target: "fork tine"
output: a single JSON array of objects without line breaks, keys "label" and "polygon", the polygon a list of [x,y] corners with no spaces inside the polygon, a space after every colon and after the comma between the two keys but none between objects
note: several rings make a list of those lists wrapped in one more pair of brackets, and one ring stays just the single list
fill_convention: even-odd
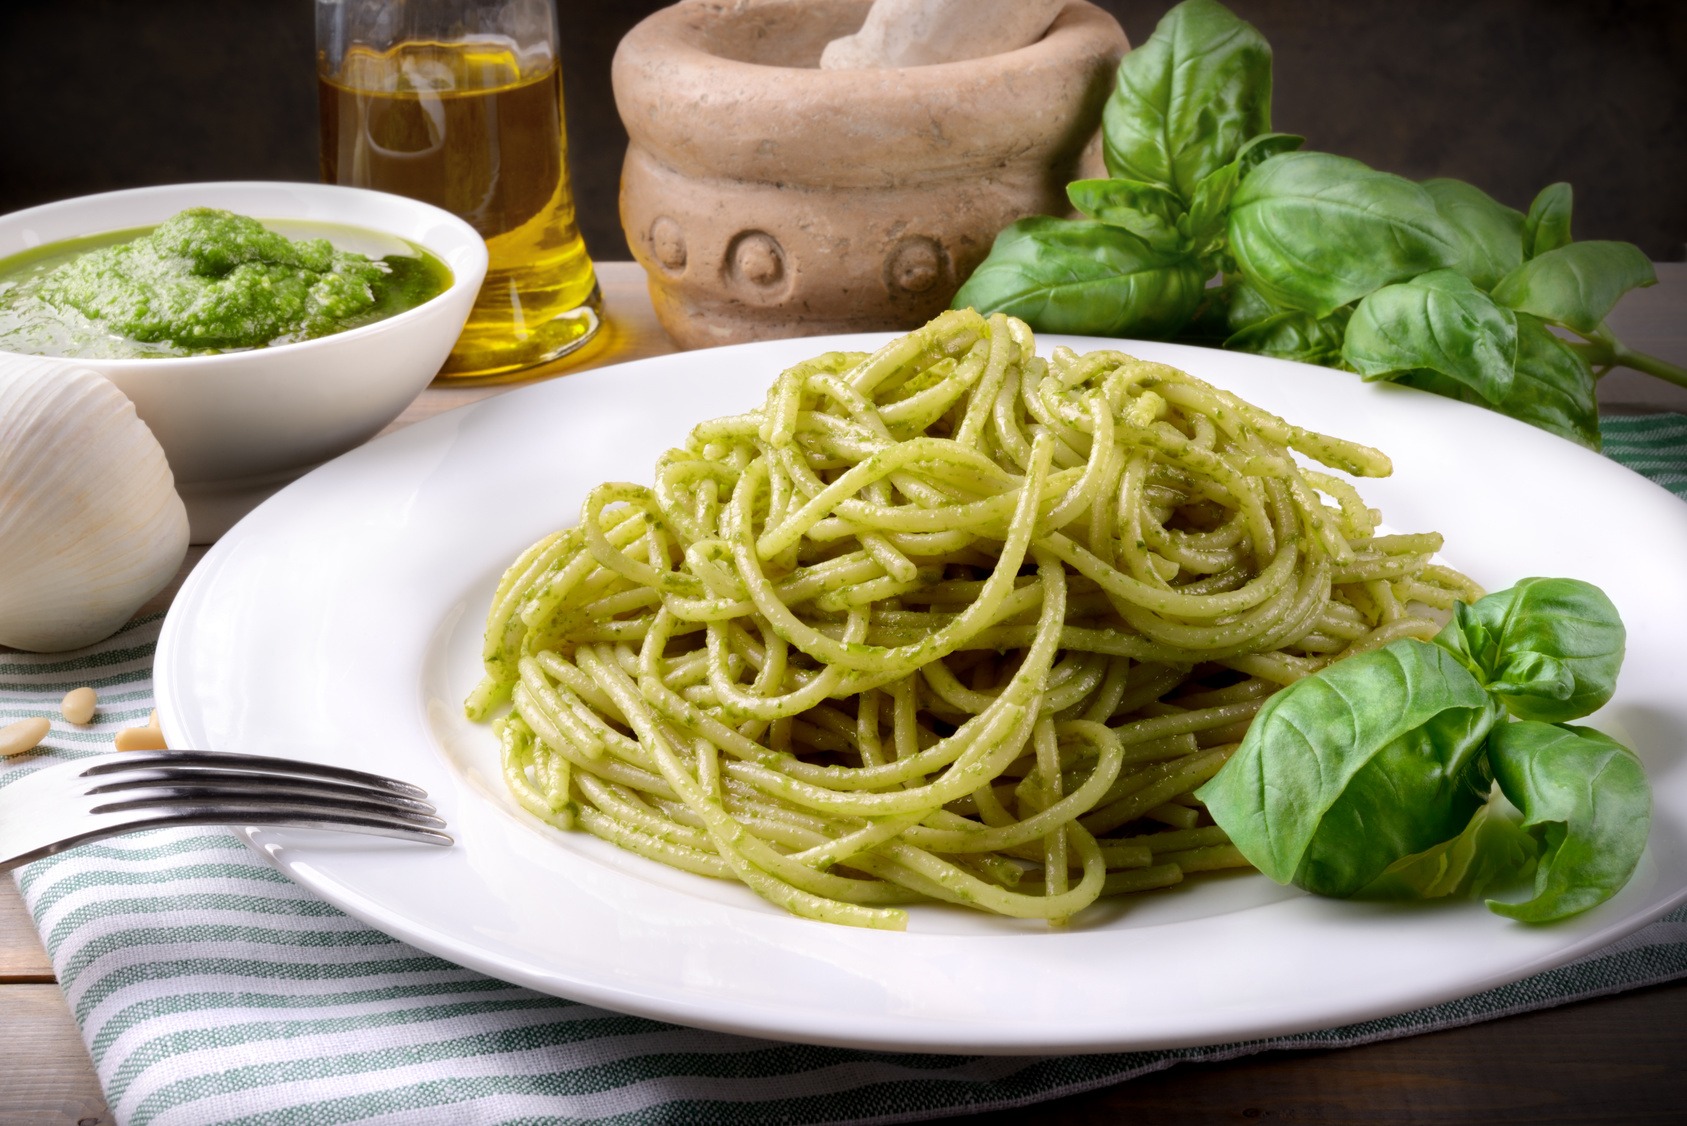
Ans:
[{"label": "fork tine", "polygon": [[259,772],[328,780],[419,798],[427,797],[425,790],[410,783],[387,777],[343,767],[265,756],[191,750],[125,751],[122,757],[101,758],[80,773],[84,778],[118,773],[145,768],[195,767],[232,773]]},{"label": "fork tine", "polygon": [[248,798],[263,796],[360,802],[384,809],[406,809],[422,813],[433,813],[436,809],[430,802],[391,791],[327,780],[246,772],[211,771],[192,767],[180,769],[140,769],[104,775],[105,781],[84,788],[82,792],[90,796],[153,794],[169,790],[182,796]]},{"label": "fork tine", "polygon": [[261,825],[346,830],[443,845],[455,843],[422,789],[412,784],[345,768],[268,757],[189,751],[115,753],[47,765],[21,776],[0,791],[0,872],[83,843],[138,830],[181,825]]},{"label": "fork tine", "polygon": [[[94,815],[122,813],[153,809],[201,810],[225,814],[229,823],[239,823],[239,817],[263,810],[336,813],[384,818],[430,828],[443,828],[444,824],[431,805],[406,799],[388,799],[376,801],[313,794],[253,793],[248,790],[198,786],[159,786],[125,792],[90,806],[88,812]],[[394,805],[395,800],[406,804]]]}]

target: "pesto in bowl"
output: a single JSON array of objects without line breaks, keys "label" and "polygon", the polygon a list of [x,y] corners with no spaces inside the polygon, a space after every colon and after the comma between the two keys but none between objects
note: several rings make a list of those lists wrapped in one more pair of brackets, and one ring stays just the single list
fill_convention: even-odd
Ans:
[{"label": "pesto in bowl", "polygon": [[400,244],[379,257],[339,248],[326,237],[294,238],[252,218],[213,208],[190,208],[158,225],[47,244],[0,261],[0,350],[47,356],[114,359],[194,356],[260,348],[330,335],[378,321],[421,305],[451,286],[451,273],[444,263],[415,244],[349,229],[335,242]]}]

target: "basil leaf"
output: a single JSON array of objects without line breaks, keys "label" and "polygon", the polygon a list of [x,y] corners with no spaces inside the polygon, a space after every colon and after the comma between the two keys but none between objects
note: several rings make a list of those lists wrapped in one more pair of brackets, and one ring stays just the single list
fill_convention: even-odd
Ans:
[{"label": "basil leaf", "polygon": [[1594,373],[1586,360],[1536,318],[1520,312],[1518,316],[1518,355],[1512,392],[1498,406],[1504,413],[1598,451],[1601,447]]},{"label": "basil leaf", "polygon": [[1137,181],[1114,179],[1088,179],[1071,182],[1067,187],[1068,198],[1077,210],[1095,220],[1124,228],[1158,251],[1174,255],[1183,246],[1183,237],[1178,230],[1178,220],[1183,212],[1182,202],[1168,190]]},{"label": "basil leaf", "polygon": [[1297,310],[1284,310],[1272,305],[1240,277],[1232,276],[1216,291],[1224,303],[1225,323],[1219,342],[1226,348],[1281,358],[1317,363],[1339,362],[1342,339],[1351,309],[1339,309],[1329,317],[1320,319]]},{"label": "basil leaf", "polygon": [[1453,268],[1484,290],[1489,289],[1523,262],[1525,218],[1522,213],[1500,204],[1475,186],[1453,179],[1430,179],[1422,185],[1432,198],[1439,212],[1458,237],[1458,259],[1451,264]]},{"label": "basil leaf", "polygon": [[1242,277],[1233,274],[1226,277],[1220,291],[1224,297],[1228,332],[1237,332],[1285,312],[1268,301]]},{"label": "basil leaf", "polygon": [[1516,314],[1498,305],[1461,273],[1449,269],[1428,272],[1406,282],[1381,287],[1359,302],[1347,327],[1341,355],[1347,365],[1368,379],[1384,378],[1398,372],[1424,368],[1464,385],[1492,404],[1504,401],[1512,386],[1517,349]]},{"label": "basil leaf", "polygon": [[1491,891],[1508,890],[1534,874],[1539,848],[1533,836],[1522,828],[1520,812],[1497,789],[1457,837],[1396,862],[1357,895],[1365,898],[1398,900],[1481,896]]},{"label": "basil leaf", "polygon": [[1519,904],[1488,899],[1491,911],[1525,922],[1548,922],[1579,913],[1607,900],[1628,881],[1646,844],[1650,823],[1652,795],[1639,758],[1612,738],[1590,728],[1521,721],[1498,727],[1489,739],[1488,754],[1498,786],[1523,812],[1525,825],[1542,845],[1533,898]]},{"label": "basil leaf", "polygon": [[1224,348],[1298,361],[1332,366],[1341,359],[1344,335],[1351,311],[1343,308],[1324,318],[1316,318],[1306,313],[1293,310],[1275,312],[1240,329],[1224,340]]},{"label": "basil leaf", "polygon": [[1226,213],[1237,186],[1241,173],[1239,162],[1234,161],[1221,167],[1202,179],[1196,186],[1187,214],[1180,219],[1178,225],[1185,235],[1186,243],[1198,257],[1211,255],[1222,245],[1226,222]]},{"label": "basil leaf", "polygon": [[1570,183],[1559,182],[1546,186],[1532,202],[1525,223],[1524,237],[1526,258],[1532,258],[1571,243],[1571,219],[1573,192]]},{"label": "basil leaf", "polygon": [[1203,296],[1204,278],[1190,259],[1161,255],[1136,236],[1119,227],[1092,221],[1071,221],[1039,216],[1018,221],[997,235],[990,254],[961,287],[951,305],[956,308],[971,306],[983,313],[1004,312],[1025,320],[1039,331],[1153,337],[1173,334],[1187,322]]},{"label": "basil leaf", "polygon": [[1510,389],[1499,402],[1489,401],[1465,385],[1433,371],[1420,370],[1398,374],[1392,381],[1492,409],[1597,451],[1601,444],[1593,373],[1586,360],[1553,333],[1536,317],[1517,313],[1517,360]]},{"label": "basil leaf", "polygon": [[1337,662],[1275,694],[1258,713],[1235,756],[1196,793],[1243,854],[1268,876],[1323,895],[1349,895],[1368,885],[1396,861],[1460,834],[1490,789],[1481,752],[1487,733],[1504,714],[1472,674],[1445,649],[1409,638]]},{"label": "basil leaf", "polygon": [[1588,715],[1606,704],[1614,691],[1625,651],[1626,631],[1616,607],[1598,586],[1571,578],[1526,578],[1507,590],[1489,594],[1471,605],[1457,603],[1453,618],[1435,639],[1435,643],[1457,656],[1516,717],[1556,724]]},{"label": "basil leaf", "polygon": [[1247,280],[1272,302],[1322,316],[1387,284],[1451,265],[1459,259],[1458,237],[1441,216],[1431,195],[1419,185],[1346,158],[1311,151],[1279,154],[1261,164],[1241,183],[1231,204],[1228,230],[1230,251]]},{"label": "basil leaf", "polygon": [[1299,135],[1279,133],[1266,133],[1253,137],[1238,149],[1236,160],[1243,178],[1262,162],[1276,155],[1297,150],[1305,143],[1305,138]]},{"label": "basil leaf", "polygon": [[1103,115],[1104,160],[1110,176],[1161,185],[1188,202],[1200,180],[1232,161],[1243,142],[1270,129],[1271,50],[1256,30],[1213,0],[1186,0],[1166,13],[1148,40],[1125,56]]},{"label": "basil leaf", "polygon": [[1656,276],[1650,260],[1635,245],[1609,241],[1583,241],[1548,250],[1525,262],[1493,286],[1492,295],[1497,302],[1587,335],[1595,332],[1622,296],[1631,289],[1655,284]]}]

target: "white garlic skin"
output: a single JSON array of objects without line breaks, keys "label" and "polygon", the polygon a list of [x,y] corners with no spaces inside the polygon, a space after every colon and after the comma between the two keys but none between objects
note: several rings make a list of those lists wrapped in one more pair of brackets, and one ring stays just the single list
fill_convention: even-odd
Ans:
[{"label": "white garlic skin", "polygon": [[127,397],[103,376],[60,360],[0,354],[0,645],[37,652],[56,652],[83,647],[112,635],[176,574],[188,546],[188,520],[164,452]]}]

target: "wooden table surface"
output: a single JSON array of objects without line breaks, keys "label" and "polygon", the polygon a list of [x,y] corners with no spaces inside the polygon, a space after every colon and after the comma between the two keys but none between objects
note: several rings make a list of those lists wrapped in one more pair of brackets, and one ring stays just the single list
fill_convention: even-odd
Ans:
[{"label": "wooden table surface", "polygon": [[[1180,1065],[1152,1076],[1021,1110],[977,1116],[973,1121],[994,1126],[1032,1121],[1053,1126],[1126,1122],[1166,1124],[1240,1122],[1396,1123],[1673,1124],[1687,1119],[1687,980],[1551,1009],[1359,1048],[1267,1053],[1224,1063]],[[109,1126],[114,1122],[54,973],[13,884],[0,879],[0,1126]],[[676,350],[655,321],[641,271],[631,263],[600,264],[606,325],[584,354],[555,367],[556,375]],[[1687,366],[1687,264],[1660,264],[1660,286],[1631,294],[1610,321],[1628,345]],[[1687,392],[1620,372],[1600,385],[1606,409],[1687,409]],[[394,423],[392,429],[508,389],[509,385],[432,386]],[[173,584],[142,611],[163,610],[204,549],[193,548]]]}]

